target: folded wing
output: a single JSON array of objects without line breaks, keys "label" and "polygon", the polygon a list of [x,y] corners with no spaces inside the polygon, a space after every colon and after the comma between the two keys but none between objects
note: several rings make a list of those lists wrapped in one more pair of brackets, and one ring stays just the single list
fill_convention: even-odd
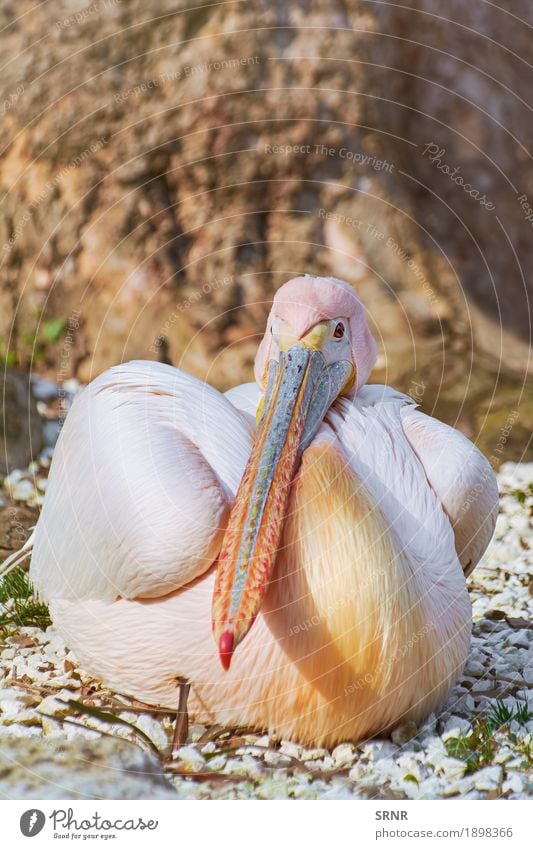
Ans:
[{"label": "folded wing", "polygon": [[246,419],[225,397],[210,386],[168,365],[136,360],[110,369],[89,385],[76,400],[67,417],[54,454],[44,506],[34,533],[30,577],[43,599],[64,598],[112,600],[116,598],[156,598],[172,592],[205,573],[217,558],[232,501],[251,448],[252,430]]},{"label": "folded wing", "polygon": [[440,500],[454,530],[456,551],[465,573],[469,575],[481,558],[489,543],[493,534],[497,517],[499,500],[497,483],[493,470],[484,455],[463,435],[453,428],[422,413],[409,405],[402,408],[402,420],[405,434],[422,464],[429,484]]}]

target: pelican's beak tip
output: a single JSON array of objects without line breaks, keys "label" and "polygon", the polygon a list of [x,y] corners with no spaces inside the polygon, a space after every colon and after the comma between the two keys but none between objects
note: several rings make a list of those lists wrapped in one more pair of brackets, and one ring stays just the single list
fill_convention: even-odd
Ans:
[{"label": "pelican's beak tip", "polygon": [[219,644],[219,653],[221,664],[226,671],[229,669],[235,645],[234,634],[230,631],[224,631],[220,637]]}]

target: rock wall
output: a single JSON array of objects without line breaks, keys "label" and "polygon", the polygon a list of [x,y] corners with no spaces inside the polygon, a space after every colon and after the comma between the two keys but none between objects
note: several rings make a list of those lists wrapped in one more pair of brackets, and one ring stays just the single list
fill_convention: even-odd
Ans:
[{"label": "rock wall", "polygon": [[[186,2],[99,0],[89,6],[68,2],[36,6],[26,1],[2,5],[3,55],[0,187],[4,215],[0,221],[0,353],[11,362],[46,370],[57,382],[74,375],[84,382],[114,362],[133,357],[169,359],[222,388],[251,376],[251,363],[273,291],[286,279],[303,271],[337,274],[354,284],[367,305],[382,350],[376,378],[407,383],[418,376],[421,364],[457,355],[468,369],[476,350],[485,351],[495,371],[501,363],[520,375],[526,370],[532,255],[526,250],[532,230],[521,195],[533,200],[532,172],[526,144],[531,135],[531,38],[520,17],[533,24],[533,10],[526,0],[517,0],[512,13],[491,6],[431,0],[394,6],[346,0],[236,3],[191,8]],[[459,173],[472,188],[470,194],[456,181]]]}]

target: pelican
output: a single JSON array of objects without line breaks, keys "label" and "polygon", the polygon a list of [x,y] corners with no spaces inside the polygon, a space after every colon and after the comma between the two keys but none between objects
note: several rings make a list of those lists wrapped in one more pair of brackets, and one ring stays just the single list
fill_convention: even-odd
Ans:
[{"label": "pelican", "polygon": [[262,729],[305,744],[329,746],[389,732],[402,721],[418,721],[441,704],[462,670],[470,646],[471,612],[465,578],[478,562],[492,537],[498,508],[498,490],[489,462],[460,432],[420,412],[411,398],[387,386],[366,384],[377,355],[364,307],[348,283],[304,274],[278,289],[255,361],[255,382],[238,386],[224,393],[172,366],[139,360],[109,368],[82,391],[69,412],[55,450],[43,510],[23,557],[31,554],[30,577],[40,597],[48,602],[53,622],[85,670],[113,689],[154,705],[177,708],[179,681],[190,684],[188,711],[199,722]]}]

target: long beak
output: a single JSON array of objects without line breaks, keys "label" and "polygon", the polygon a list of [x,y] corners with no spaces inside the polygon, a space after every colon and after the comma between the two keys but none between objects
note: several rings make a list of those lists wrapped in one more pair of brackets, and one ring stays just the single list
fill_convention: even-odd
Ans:
[{"label": "long beak", "polygon": [[353,365],[345,360],[328,365],[320,351],[299,343],[281,353],[279,362],[272,360],[269,366],[268,382],[254,446],[237,493],[223,542],[217,570],[212,609],[213,630],[223,667],[228,670],[234,650],[250,629],[258,612],[273,571],[291,486],[303,452],[314,437],[330,405],[353,377]]}]

